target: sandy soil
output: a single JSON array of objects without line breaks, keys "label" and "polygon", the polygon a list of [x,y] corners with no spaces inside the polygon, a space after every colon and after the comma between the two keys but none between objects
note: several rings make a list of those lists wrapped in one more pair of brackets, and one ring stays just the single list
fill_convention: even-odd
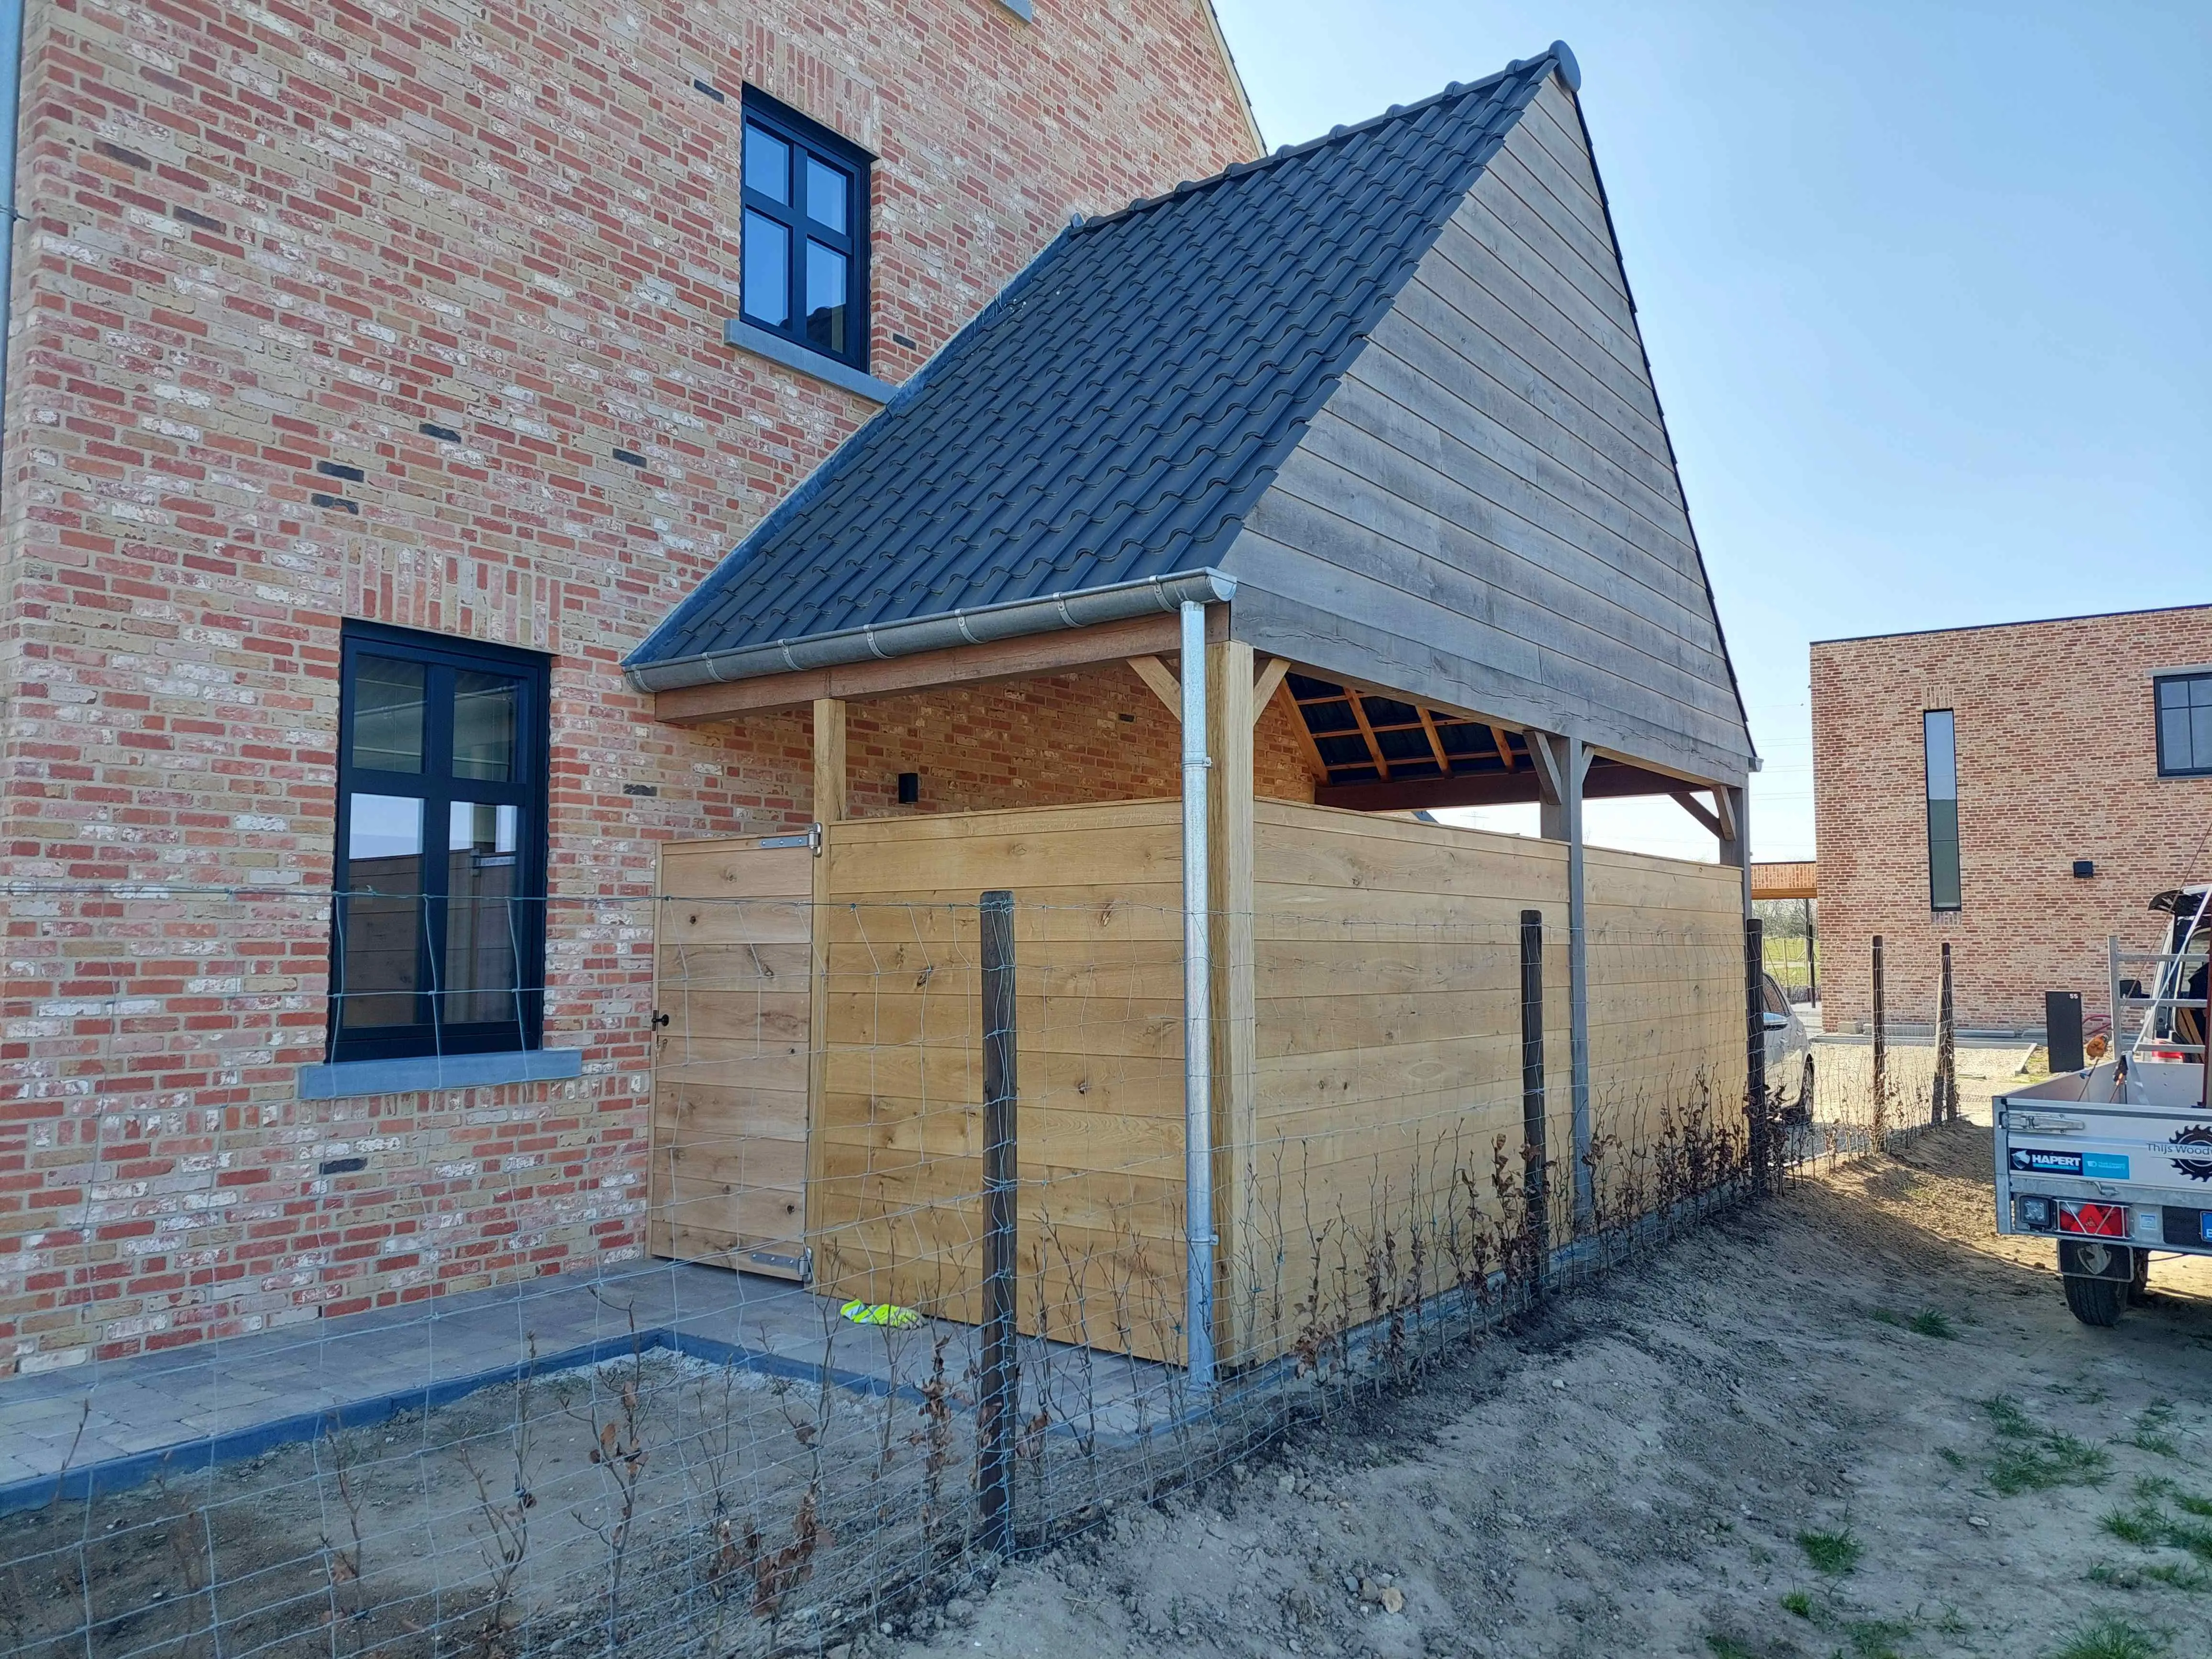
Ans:
[{"label": "sandy soil", "polygon": [[[2110,1331],[2078,1325],[2064,1309],[2047,1247],[1990,1233],[1988,1130],[1962,1124],[1799,1187],[1784,1200],[1696,1233],[1643,1267],[1554,1304],[1518,1330],[1463,1353],[1416,1388],[1340,1413],[1190,1496],[1117,1514],[1107,1528],[1001,1576],[994,1591],[908,1616],[906,1633],[864,1637],[854,1651],[979,1655],[1549,1655],[1850,1656],[2212,1654],[2212,1262],[2160,1262],[2148,1299]],[[2132,1629],[2140,1645],[2078,1645],[2094,1620],[2116,1640]]]}]

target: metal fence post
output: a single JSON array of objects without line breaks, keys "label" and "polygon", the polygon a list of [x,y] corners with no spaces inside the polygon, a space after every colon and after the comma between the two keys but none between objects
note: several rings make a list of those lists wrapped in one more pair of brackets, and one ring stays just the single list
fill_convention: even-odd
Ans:
[{"label": "metal fence post", "polygon": [[1887,1093],[1884,959],[1882,935],[1872,938],[1872,988],[1873,1142],[1878,1150],[1886,1137]]},{"label": "metal fence post", "polygon": [[1952,946],[1947,940],[1941,945],[1941,970],[1938,1019],[1938,1036],[1933,1095],[1933,1123],[1956,1121],[1960,1115],[1956,1094]]},{"label": "metal fence post", "polygon": [[1765,1063],[1763,923],[1754,917],[1744,922],[1747,1063],[1747,1097],[1749,1136],[1749,1152],[1754,1189],[1762,1193],[1771,1190],[1774,1161]]},{"label": "metal fence post", "polygon": [[978,1480],[981,1504],[981,1545],[1001,1555],[1011,1553],[1013,1443],[1018,1418],[1018,1367],[1016,1346],[1017,1142],[1016,969],[1011,891],[995,889],[981,895],[981,1011],[983,1029],[985,1238],[984,1310],[978,1414]]},{"label": "metal fence post", "polygon": [[1542,912],[1526,908],[1520,915],[1520,990],[1522,1050],[1523,1164],[1524,1229],[1534,1259],[1529,1270],[1533,1283],[1540,1285],[1548,1268],[1550,1254],[1547,1112],[1543,1021]]}]

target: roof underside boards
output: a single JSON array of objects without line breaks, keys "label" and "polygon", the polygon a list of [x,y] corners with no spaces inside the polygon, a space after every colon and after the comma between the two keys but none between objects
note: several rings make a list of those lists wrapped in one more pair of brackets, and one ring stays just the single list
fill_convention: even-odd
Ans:
[{"label": "roof underside boards", "polygon": [[1261,649],[1440,706],[1480,711],[1506,724],[1579,732],[1589,743],[1694,775],[1735,781],[1747,771],[1752,747],[1575,99],[1556,79],[1542,88],[1259,501],[1219,565],[1237,584],[1233,632]]},{"label": "roof underside boards", "polygon": [[1228,541],[1351,357],[1553,66],[1549,57],[1065,233],[792,498],[768,517],[629,659],[634,672],[792,640],[1204,568]]}]

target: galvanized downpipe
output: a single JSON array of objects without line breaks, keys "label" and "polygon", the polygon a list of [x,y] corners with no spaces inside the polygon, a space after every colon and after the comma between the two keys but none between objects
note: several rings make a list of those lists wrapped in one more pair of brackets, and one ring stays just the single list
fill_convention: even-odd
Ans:
[{"label": "galvanized downpipe", "polygon": [[[4,181],[5,198],[0,204],[0,419],[6,410],[8,340],[12,325],[12,269],[16,229],[22,218],[16,210],[16,183],[26,0],[0,0],[0,181]],[[8,466],[12,456],[0,462],[0,492],[4,492]]]},{"label": "galvanized downpipe", "polygon": [[1210,1394],[1214,1382],[1213,1310],[1214,1249],[1211,1117],[1208,773],[1212,763],[1206,751],[1206,605],[1188,599],[1180,606],[1185,987],[1185,1068],[1187,1249],[1186,1328],[1189,1385],[1200,1396]]}]

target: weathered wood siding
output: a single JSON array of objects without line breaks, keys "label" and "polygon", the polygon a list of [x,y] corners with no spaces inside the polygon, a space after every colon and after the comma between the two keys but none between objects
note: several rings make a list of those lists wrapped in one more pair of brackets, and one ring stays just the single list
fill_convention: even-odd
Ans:
[{"label": "weathered wood siding", "polygon": [[[1227,1291],[1250,1359],[1264,1358],[1498,1267],[1507,1250],[1523,1145],[1518,924],[1524,908],[1543,912],[1547,1119],[1554,1242],[1571,1236],[1572,1147],[1565,848],[1559,844],[1267,801],[1255,810],[1255,1054],[1249,1152],[1232,1150],[1230,1177],[1246,1183],[1243,1234],[1228,1241]],[[1714,867],[1590,849],[1588,858],[1593,1110],[1604,1217],[1612,1220],[1658,1199],[1691,1140],[1740,1125],[1744,1040],[1737,878]]]},{"label": "weathered wood siding", "polygon": [[1232,629],[1257,649],[1518,725],[1581,732],[1596,746],[1702,776],[1741,780],[1750,746],[1620,265],[1573,100],[1555,78],[1536,98],[1381,323],[1222,562],[1240,584]]},{"label": "weathered wood siding", "polygon": [[667,843],[660,852],[654,1008],[667,1022],[655,1031],[648,1237],[653,1255],[798,1279],[803,1247],[810,1030],[809,982],[812,858],[807,848],[762,848],[755,837]]},{"label": "weathered wood siding", "polygon": [[1024,1331],[1179,1363],[1183,1354],[1182,1091],[1180,806],[1166,801],[839,823],[828,829],[823,1091],[816,1112],[810,1223],[817,1290],[830,1297],[890,1301],[962,1321],[979,1317],[982,1257],[983,1110],[977,902],[984,890],[1010,887],[1017,896],[1020,1316]]}]

